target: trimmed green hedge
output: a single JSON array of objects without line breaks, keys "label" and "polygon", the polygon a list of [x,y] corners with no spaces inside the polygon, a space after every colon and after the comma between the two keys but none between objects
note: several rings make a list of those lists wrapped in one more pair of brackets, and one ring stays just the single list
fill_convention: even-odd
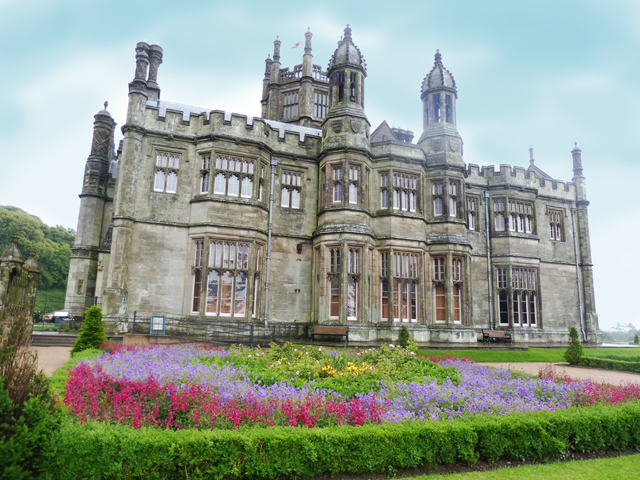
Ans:
[{"label": "trimmed green hedge", "polygon": [[581,357],[578,362],[579,365],[587,367],[630,372],[640,373],[640,362],[629,361],[613,359],[614,358],[592,357]]},{"label": "trimmed green hedge", "polygon": [[574,452],[586,452],[640,448],[640,402],[615,406],[606,405],[555,412],[520,413],[494,417],[480,416],[451,421],[424,421],[388,425],[315,429],[285,427],[228,431],[166,431],[147,428],[135,429],[94,422],[82,425],[69,420],[51,440],[46,450],[50,462],[47,479],[87,478],[98,479],[144,478],[149,479],[189,478],[194,479],[273,479],[306,476],[311,477],[329,473],[357,473],[390,472],[429,465],[458,463],[473,464],[479,459],[494,461],[500,459],[517,460],[532,459],[541,460],[563,458]]}]

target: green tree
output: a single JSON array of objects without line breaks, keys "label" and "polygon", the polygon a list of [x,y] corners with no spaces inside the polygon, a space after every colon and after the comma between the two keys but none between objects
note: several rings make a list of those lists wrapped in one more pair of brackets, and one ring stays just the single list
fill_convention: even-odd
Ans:
[{"label": "green tree", "polygon": [[19,236],[18,246],[24,256],[28,255],[31,248],[35,248],[37,260],[41,271],[40,289],[56,288],[66,288],[71,253],[71,249],[75,241],[75,233],[72,229],[68,229],[61,226],[50,227],[43,223],[38,217],[31,215],[16,207],[8,206],[0,206],[0,251],[10,244],[11,235],[16,232]]},{"label": "green tree", "polygon": [[635,334],[633,342],[634,345],[640,345],[640,338],[638,334]]},{"label": "green tree", "polygon": [[99,349],[102,343],[107,341],[103,322],[102,320],[103,316],[101,308],[97,306],[90,306],[85,313],[85,318],[78,337],[71,351],[72,355],[78,352],[91,348]]},{"label": "green tree", "polygon": [[583,353],[583,347],[579,340],[577,329],[574,327],[569,327],[569,332],[570,342],[569,346],[565,352],[564,357],[566,361],[572,364],[577,364]]},{"label": "green tree", "polygon": [[403,325],[399,334],[398,339],[398,345],[404,348],[407,348],[408,344],[409,344],[410,336],[409,332],[406,326]]}]

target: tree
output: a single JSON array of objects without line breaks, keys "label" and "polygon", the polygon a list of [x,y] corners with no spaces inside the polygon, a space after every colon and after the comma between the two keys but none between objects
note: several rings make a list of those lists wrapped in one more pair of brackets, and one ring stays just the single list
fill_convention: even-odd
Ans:
[{"label": "tree", "polygon": [[107,341],[103,322],[102,320],[103,316],[101,308],[97,306],[90,306],[85,313],[85,318],[78,337],[71,351],[72,355],[78,352],[91,348],[99,349],[102,343]]},{"label": "tree", "polygon": [[569,327],[569,332],[570,342],[569,346],[565,352],[564,357],[569,363],[573,364],[577,364],[583,353],[583,347],[579,340],[577,329],[574,327]]},{"label": "tree", "polygon": [[8,206],[0,206],[0,251],[10,245],[11,234],[19,233],[18,247],[23,255],[27,255],[31,248],[35,249],[37,259],[41,272],[40,288],[46,289],[53,288],[66,288],[71,252],[71,248],[75,242],[75,233],[72,229],[68,229],[61,226],[50,227],[43,223],[38,217],[31,215],[16,207]]},{"label": "tree", "polygon": [[640,345],[640,338],[638,334],[635,334],[633,342],[634,345]]},{"label": "tree", "polygon": [[403,325],[399,334],[398,339],[398,345],[402,347],[403,348],[407,348],[410,339],[410,335],[408,330],[406,326]]}]

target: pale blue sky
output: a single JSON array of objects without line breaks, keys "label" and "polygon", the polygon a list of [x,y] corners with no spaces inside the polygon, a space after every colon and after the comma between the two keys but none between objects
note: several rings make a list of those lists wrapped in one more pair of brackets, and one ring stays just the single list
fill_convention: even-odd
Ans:
[{"label": "pale blue sky", "polygon": [[[353,38],[367,60],[366,112],[374,129],[382,121],[413,130],[418,137],[422,129],[420,86],[431,65],[437,47],[458,85],[458,128],[464,140],[466,162],[528,166],[528,147],[532,144],[537,165],[558,179],[571,180],[571,149],[575,140],[582,149],[589,196],[597,307],[602,326],[633,322],[640,328],[640,315],[620,291],[632,291],[640,264],[640,253],[634,242],[640,232],[640,215],[635,197],[640,171],[634,146],[640,127],[640,65],[640,0],[582,0],[488,1],[472,0],[381,2],[368,1],[286,2],[200,1],[178,2],[15,0],[0,0],[0,182],[0,204],[17,206],[41,217],[46,224],[76,228],[84,163],[89,152],[93,117],[107,99],[116,122],[122,127],[127,103],[127,85],[134,73],[134,48],[137,41],[161,44],[165,52],[158,79],[165,100],[259,116],[264,60],[277,34],[282,41],[282,64],[289,67],[301,62],[303,48],[291,49],[309,27],[313,33],[314,64],[326,65],[347,22],[353,28]],[[611,258],[612,248],[620,254]]]}]

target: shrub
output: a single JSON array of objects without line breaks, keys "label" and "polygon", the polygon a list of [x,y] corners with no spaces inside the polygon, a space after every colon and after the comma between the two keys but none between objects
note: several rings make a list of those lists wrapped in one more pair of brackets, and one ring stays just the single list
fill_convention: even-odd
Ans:
[{"label": "shrub", "polygon": [[640,338],[638,334],[635,334],[634,337],[633,344],[636,345],[640,345]]},{"label": "shrub", "polygon": [[582,366],[594,368],[600,368],[610,370],[631,372],[640,373],[640,362],[636,361],[627,361],[630,359],[621,360],[609,358],[589,357],[581,357],[577,363]]},{"label": "shrub", "polygon": [[84,321],[78,337],[71,351],[71,354],[77,353],[90,348],[99,349],[103,342],[107,341],[104,326],[102,319],[103,317],[101,308],[96,306],[91,306],[86,311]]},{"label": "shrub", "polygon": [[49,392],[47,378],[41,373],[37,373],[37,355],[28,349],[33,326],[28,318],[23,316],[9,316],[0,326],[0,471],[3,479],[16,479],[31,478],[42,469],[42,448],[59,424],[61,419],[59,410]]},{"label": "shrub", "polygon": [[399,334],[398,339],[398,345],[403,348],[407,348],[410,339],[410,335],[408,330],[406,326],[403,325]]},{"label": "shrub", "polygon": [[570,344],[564,354],[566,361],[572,364],[577,364],[579,361],[583,353],[583,347],[579,340],[578,335],[577,329],[574,327],[569,327]]},{"label": "shrub", "polygon": [[587,409],[575,408],[554,412],[515,413],[506,415],[473,417],[447,422],[411,422],[388,425],[366,425],[358,427],[332,427],[318,430],[283,427],[267,429],[161,431],[145,427],[135,430],[129,427],[93,422],[86,424],[68,421],[47,447],[52,478],[187,478],[200,479],[207,478],[262,479],[312,477],[330,474],[393,473],[398,470],[453,463],[473,464],[479,459],[491,462],[502,459],[510,461],[533,460],[542,461],[565,458],[573,453],[634,449],[640,447],[640,403],[630,403],[619,406],[598,406]]}]

